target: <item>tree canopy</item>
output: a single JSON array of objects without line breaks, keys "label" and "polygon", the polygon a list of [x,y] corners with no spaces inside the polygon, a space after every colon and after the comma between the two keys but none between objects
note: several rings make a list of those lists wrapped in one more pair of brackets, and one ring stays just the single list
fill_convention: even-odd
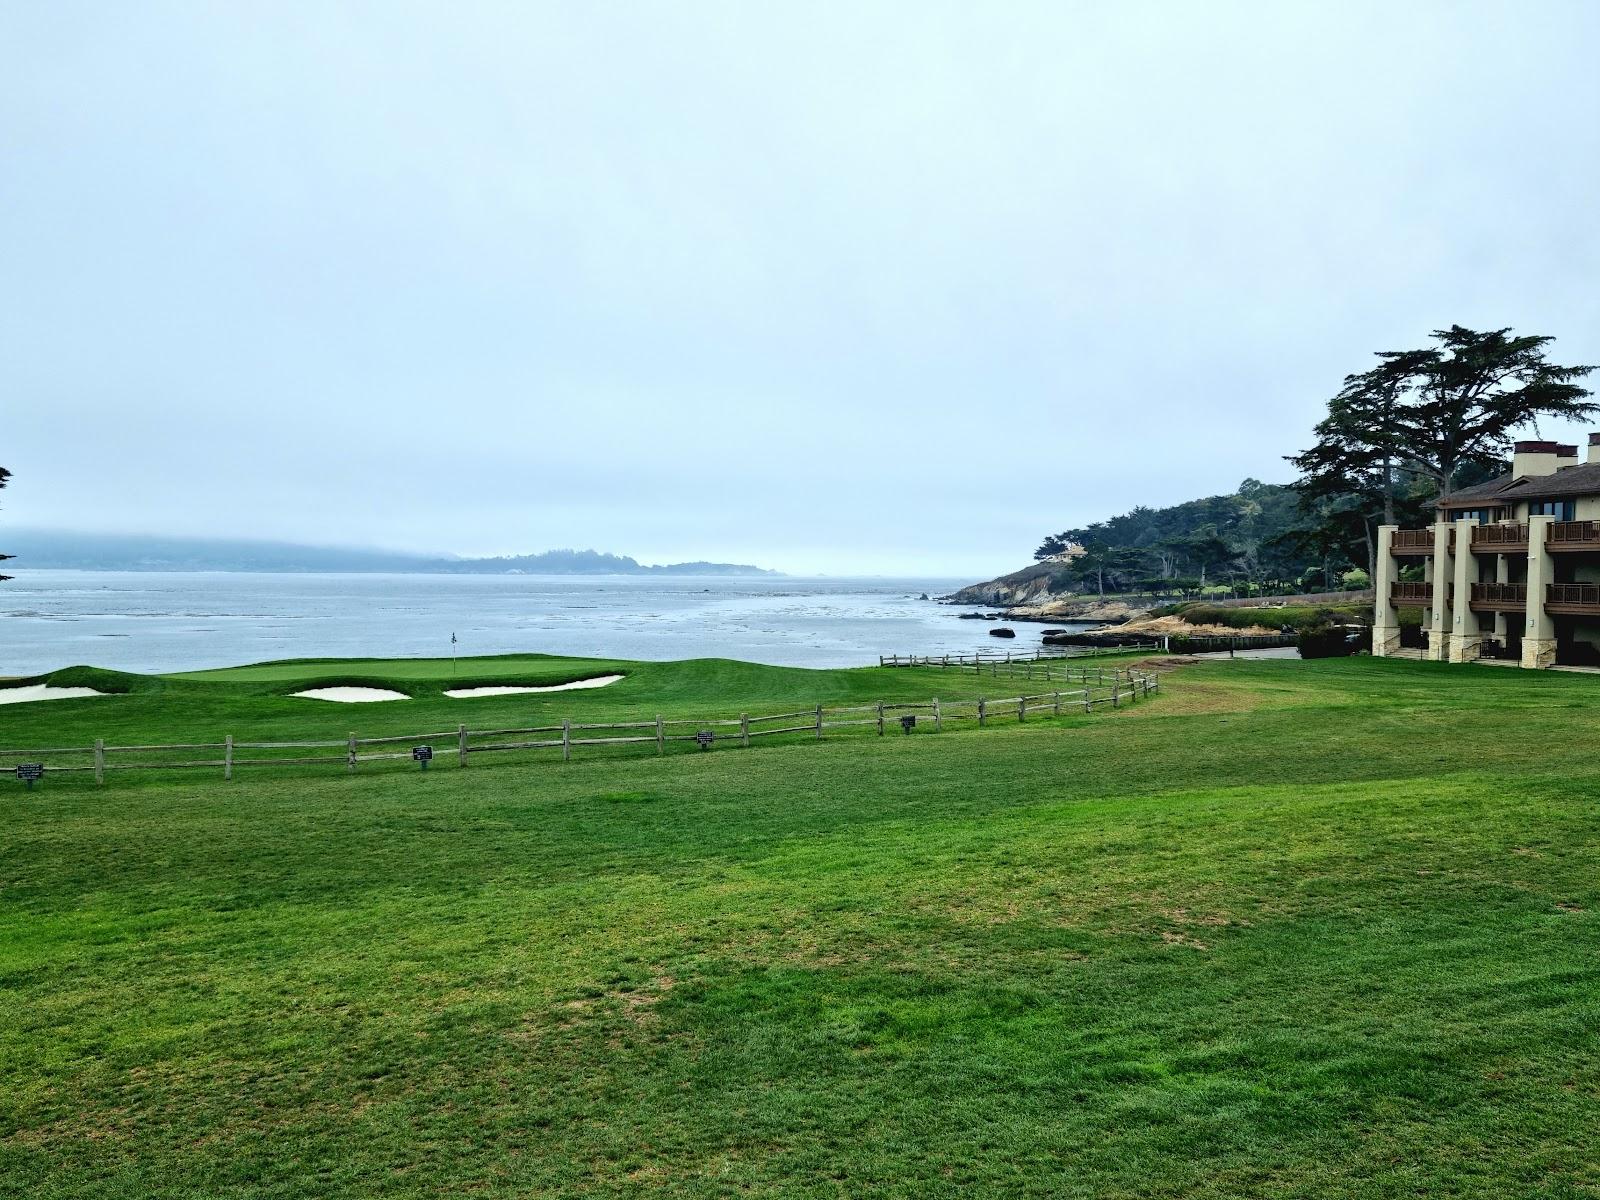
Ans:
[{"label": "tree canopy", "polygon": [[1515,431],[1536,426],[1540,418],[1581,419],[1600,411],[1580,381],[1595,369],[1590,366],[1562,367],[1546,359],[1549,336],[1516,335],[1508,328],[1480,332],[1456,325],[1431,333],[1432,345],[1421,349],[1379,352],[1377,366],[1347,377],[1316,428],[1313,447],[1287,460],[1298,469],[1303,508],[1326,530],[1360,515],[1359,529],[1349,530],[1363,546],[1370,566],[1375,524],[1428,523],[1428,508],[1438,496],[1503,472]]},{"label": "tree canopy", "polygon": [[1346,376],[1316,428],[1312,447],[1287,459],[1300,474],[1293,485],[1274,485],[1246,479],[1236,492],[1159,509],[1140,506],[1125,514],[1045,537],[1035,559],[1053,558],[1081,546],[1083,553],[1067,557],[1061,571],[1080,590],[1173,587],[1219,580],[1333,585],[1335,577],[1356,564],[1372,570],[1378,524],[1431,524],[1433,502],[1442,494],[1504,473],[1515,433],[1548,418],[1577,421],[1600,412],[1583,382],[1595,367],[1558,365],[1548,360],[1549,336],[1517,335],[1509,327],[1481,332],[1456,325],[1433,332],[1424,348],[1378,352],[1370,369]]},{"label": "tree canopy", "polygon": [[1061,571],[1082,591],[1188,589],[1210,582],[1241,581],[1298,584],[1306,571],[1323,568],[1322,555],[1287,536],[1306,525],[1296,488],[1246,479],[1234,493],[1203,498],[1164,508],[1139,506],[1124,514],[1046,537],[1034,556],[1041,560],[1065,553],[1075,545],[1084,552],[1066,560]]}]

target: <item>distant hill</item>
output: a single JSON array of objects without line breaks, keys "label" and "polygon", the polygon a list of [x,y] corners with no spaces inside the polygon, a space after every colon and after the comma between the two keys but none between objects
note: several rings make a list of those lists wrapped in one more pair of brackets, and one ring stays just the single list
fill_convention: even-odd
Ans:
[{"label": "distant hill", "polygon": [[7,530],[6,546],[18,567],[134,571],[369,572],[573,575],[630,574],[702,575],[772,575],[780,573],[749,565],[707,562],[643,565],[631,557],[586,550],[554,550],[536,554],[487,558],[417,555],[370,549],[315,546],[281,542],[23,530]]}]

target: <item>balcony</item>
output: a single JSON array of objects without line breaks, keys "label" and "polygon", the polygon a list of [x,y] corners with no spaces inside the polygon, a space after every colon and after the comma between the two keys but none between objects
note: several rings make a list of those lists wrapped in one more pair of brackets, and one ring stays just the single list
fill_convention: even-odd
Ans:
[{"label": "balcony", "polygon": [[1525,583],[1476,583],[1471,585],[1470,608],[1474,611],[1487,612],[1511,611],[1520,612],[1525,610],[1527,599],[1527,587]]},{"label": "balcony", "polygon": [[1509,522],[1476,526],[1472,531],[1471,547],[1474,553],[1494,554],[1499,553],[1526,553],[1528,548],[1528,526],[1523,523]]},{"label": "balcony", "polygon": [[1391,601],[1397,605],[1410,606],[1431,604],[1433,592],[1433,584],[1426,582],[1398,582],[1391,583]]},{"label": "balcony", "polygon": [[1547,613],[1561,615],[1600,616],[1600,583],[1555,583],[1548,585],[1545,607]]},{"label": "balcony", "polygon": [[1396,529],[1391,544],[1391,553],[1397,556],[1430,556],[1433,552],[1435,526],[1415,529]]},{"label": "balcony", "polygon": [[1547,549],[1551,552],[1600,552],[1600,523],[1593,521],[1552,522],[1547,538]]}]

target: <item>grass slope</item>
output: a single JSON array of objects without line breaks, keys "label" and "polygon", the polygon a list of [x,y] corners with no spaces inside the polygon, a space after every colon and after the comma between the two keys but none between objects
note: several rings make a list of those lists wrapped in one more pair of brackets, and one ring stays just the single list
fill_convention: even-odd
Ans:
[{"label": "grass slope", "polygon": [[[143,676],[76,666],[28,681],[95,688],[120,695],[0,706],[0,747],[87,745],[98,737],[114,744],[218,740],[228,733],[247,740],[343,738],[350,730],[374,737],[453,729],[461,722],[478,729],[595,721],[649,720],[659,713],[668,718],[711,719],[839,705],[1013,696],[1048,691],[1040,663],[1031,682],[1001,665],[999,676],[933,668],[822,670],[770,666],[720,659],[655,662],[512,655],[465,659],[371,660],[294,660],[164,676]],[[626,678],[601,689],[465,699],[445,698],[445,689],[486,685],[557,683],[618,672]],[[294,697],[296,690],[339,685],[389,688],[412,697],[406,701],[350,705]],[[1105,655],[1072,663],[1072,669],[1106,667],[1136,656]]]},{"label": "grass slope", "polygon": [[[1592,1136],[1600,1108],[1600,855],[1592,751],[1600,726],[1592,678],[1353,659],[1214,663],[1183,669],[1150,704],[1088,720],[685,756],[399,775],[271,776],[9,793],[0,864],[0,972],[11,1018],[0,1030],[0,1191],[71,1197],[380,1195],[1231,1196],[1595,1195],[1600,1179]],[[138,722],[176,734],[205,710],[196,686],[237,715],[283,703],[229,678],[167,681],[119,701],[61,702],[68,725],[96,705],[139,704]],[[767,696],[789,686],[767,668],[661,664],[660,684],[692,706],[696,674]],[[652,704],[647,666],[628,664],[636,696],[582,695],[599,712]],[[803,673],[857,696],[889,686],[872,672]]]}]

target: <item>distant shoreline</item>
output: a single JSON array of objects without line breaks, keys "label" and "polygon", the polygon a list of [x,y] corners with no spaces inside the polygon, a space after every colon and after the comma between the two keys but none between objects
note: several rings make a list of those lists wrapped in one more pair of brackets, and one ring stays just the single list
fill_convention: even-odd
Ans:
[{"label": "distant shoreline", "polygon": [[18,529],[5,532],[5,552],[14,556],[10,566],[22,568],[95,571],[168,572],[539,575],[544,576],[779,576],[783,573],[749,564],[697,561],[644,565],[633,558],[592,550],[558,549],[529,554],[471,557],[442,554],[408,553],[357,547],[321,546],[287,542]]}]

